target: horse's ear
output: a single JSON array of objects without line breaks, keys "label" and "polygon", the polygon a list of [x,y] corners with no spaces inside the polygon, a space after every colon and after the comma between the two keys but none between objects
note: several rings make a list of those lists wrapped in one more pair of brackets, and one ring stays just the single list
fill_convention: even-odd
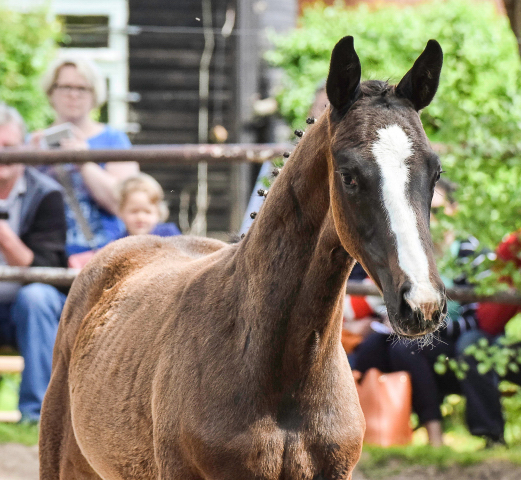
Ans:
[{"label": "horse's ear", "polygon": [[413,66],[400,82],[396,88],[396,95],[409,100],[413,103],[415,109],[418,111],[430,104],[437,90],[443,61],[443,54],[440,44],[435,40],[429,40],[425,49],[415,62]]},{"label": "horse's ear", "polygon": [[354,102],[358,96],[361,76],[361,68],[359,58],[354,49],[353,36],[346,36],[337,43],[332,52],[329,73],[326,85],[326,90],[329,101],[339,115],[343,116]]}]

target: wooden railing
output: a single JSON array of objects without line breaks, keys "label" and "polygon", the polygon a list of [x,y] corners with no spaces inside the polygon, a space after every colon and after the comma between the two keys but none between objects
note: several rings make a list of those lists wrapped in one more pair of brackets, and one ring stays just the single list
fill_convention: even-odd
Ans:
[{"label": "wooden railing", "polygon": [[229,163],[237,163],[244,162],[259,163],[279,157],[285,152],[295,147],[289,144],[188,144],[180,145],[134,146],[130,149],[120,150],[61,150],[57,149],[49,150],[36,150],[31,148],[13,149],[5,149],[0,152],[0,164],[22,163],[28,165],[36,165],[62,163],[79,163],[94,162],[99,163],[121,161],[136,161],[143,165],[160,163],[166,165],[195,164],[199,162],[216,163],[222,162]]},{"label": "wooden railing", "polygon": [[[125,150],[97,150],[77,151],[63,150],[5,149],[0,152],[0,164],[22,163],[28,165],[36,165],[62,163],[69,163],[135,161],[143,165],[152,164],[177,165],[196,164],[201,161],[211,164],[248,162],[259,163],[281,157],[284,152],[292,150],[293,144],[259,144],[243,145],[231,144],[211,145],[174,145],[138,146]],[[73,269],[42,267],[31,268],[0,266],[0,281],[13,281],[25,284],[37,282],[63,287],[70,286],[80,271]],[[447,288],[447,295],[450,299],[463,303],[480,302],[485,301],[516,305],[521,305],[521,295],[513,289],[488,296],[477,295],[473,288]],[[23,358],[16,356],[0,356],[0,373],[19,372],[23,371]],[[350,281],[347,284],[346,293],[353,295],[381,295],[375,285]],[[19,412],[0,412],[0,421],[15,421],[19,419]]]},{"label": "wooden railing", "polygon": [[[36,282],[49,284],[64,287],[70,286],[78,274],[80,269],[53,268],[51,267],[20,267],[0,266],[0,281],[10,281],[24,283],[32,283]],[[482,302],[484,301],[515,305],[521,305],[521,297],[517,291],[512,289],[487,296],[477,294],[473,288],[469,287],[454,287],[447,289],[447,295],[450,299],[463,303]],[[347,282],[346,293],[353,295],[362,296],[368,295],[379,296],[380,293],[376,285],[352,281]]]}]

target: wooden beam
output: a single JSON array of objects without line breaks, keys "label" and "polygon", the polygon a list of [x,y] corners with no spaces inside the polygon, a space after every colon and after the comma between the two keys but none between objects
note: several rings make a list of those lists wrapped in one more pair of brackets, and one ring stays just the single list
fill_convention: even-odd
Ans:
[{"label": "wooden beam", "polygon": [[13,410],[15,411],[0,411],[0,422],[3,423],[16,423],[21,420],[21,413],[17,410]]},{"label": "wooden beam", "polygon": [[[70,286],[75,278],[79,274],[79,269],[72,269],[45,267],[18,267],[0,266],[0,281],[11,281],[24,283],[39,282],[59,286]],[[477,294],[472,287],[447,288],[447,296],[452,300],[464,303],[485,302],[483,301],[515,305],[521,305],[521,294],[516,290],[512,289],[494,294],[490,296],[485,296]],[[369,295],[376,296],[380,296],[380,293],[375,285],[362,283],[354,281],[347,282],[346,293],[357,296],[364,296]]]},{"label": "wooden beam", "polygon": [[16,355],[0,355],[0,373],[21,373],[24,368],[24,362],[23,357]]},{"label": "wooden beam", "polygon": [[22,267],[0,266],[0,281],[7,281],[23,283],[25,284],[38,282],[58,286],[62,286],[66,287],[71,285],[73,281],[79,273],[79,269],[74,269],[47,267]]},{"label": "wooden beam", "polygon": [[211,164],[220,163],[239,163],[244,162],[259,163],[281,157],[284,151],[294,149],[290,144],[186,144],[178,145],[134,146],[130,149],[122,150],[86,150],[82,151],[25,149],[21,150],[1,150],[0,155],[0,164],[23,163],[29,165],[64,163],[77,163],[94,162],[98,163],[120,161],[135,161],[143,165],[160,163],[165,165],[194,164],[203,161]]}]

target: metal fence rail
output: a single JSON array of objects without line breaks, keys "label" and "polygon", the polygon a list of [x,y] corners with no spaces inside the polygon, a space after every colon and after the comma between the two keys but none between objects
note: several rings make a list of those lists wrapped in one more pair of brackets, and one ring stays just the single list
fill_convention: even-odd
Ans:
[{"label": "metal fence rail", "polygon": [[[80,271],[79,269],[74,269],[43,267],[16,267],[2,266],[0,269],[0,281],[11,281],[23,283],[30,283],[35,282],[46,283],[57,286],[70,286]],[[521,295],[515,290],[510,290],[498,293],[491,296],[484,296],[476,294],[473,288],[466,288],[458,287],[447,289],[447,294],[450,299],[463,303],[482,302],[484,301],[515,305],[521,305]],[[375,285],[352,281],[348,281],[346,292],[349,294],[361,296],[370,295],[380,296],[380,293]]]},{"label": "metal fence rail", "polygon": [[279,157],[286,151],[294,147],[290,144],[188,144],[180,145],[134,146],[130,149],[120,150],[116,149],[112,150],[40,150],[29,148],[5,150],[0,151],[0,164],[22,163],[29,165],[37,165],[61,163],[79,163],[94,162],[99,163],[121,161],[136,161],[143,165],[160,163],[166,165],[193,164],[200,162],[217,163],[221,162],[232,163],[246,162],[259,163]]}]

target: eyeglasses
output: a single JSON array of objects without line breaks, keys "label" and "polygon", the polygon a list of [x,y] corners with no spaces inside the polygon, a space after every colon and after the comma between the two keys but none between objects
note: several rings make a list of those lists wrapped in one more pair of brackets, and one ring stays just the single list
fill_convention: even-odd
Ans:
[{"label": "eyeglasses", "polygon": [[85,96],[93,91],[93,89],[88,87],[81,86],[65,85],[60,85],[54,84],[53,88],[62,94],[67,94],[76,93],[80,96]]}]

